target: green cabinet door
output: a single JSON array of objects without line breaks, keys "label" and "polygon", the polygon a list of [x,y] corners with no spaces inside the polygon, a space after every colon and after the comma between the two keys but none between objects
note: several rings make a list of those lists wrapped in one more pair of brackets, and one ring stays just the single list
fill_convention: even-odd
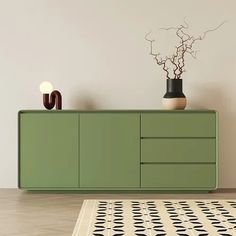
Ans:
[{"label": "green cabinet door", "polygon": [[38,113],[24,113],[20,114],[19,126],[20,130],[19,135],[20,148],[19,153],[19,179],[20,177],[19,187],[24,188],[57,188],[78,187],[78,138],[78,113],[65,113],[55,112]]},{"label": "green cabinet door", "polygon": [[125,188],[140,187],[140,115],[136,114],[122,113],[99,113],[93,114],[85,113],[80,115],[80,186],[86,188]]}]

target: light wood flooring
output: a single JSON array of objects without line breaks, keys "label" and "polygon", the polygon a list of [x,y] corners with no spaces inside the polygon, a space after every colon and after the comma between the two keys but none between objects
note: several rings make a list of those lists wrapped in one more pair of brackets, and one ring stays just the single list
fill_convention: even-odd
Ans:
[{"label": "light wood flooring", "polygon": [[123,192],[115,193],[81,192],[27,192],[15,189],[0,189],[0,236],[71,236],[77,218],[84,199],[236,199],[236,189],[225,189],[206,194],[190,194],[144,193]]}]

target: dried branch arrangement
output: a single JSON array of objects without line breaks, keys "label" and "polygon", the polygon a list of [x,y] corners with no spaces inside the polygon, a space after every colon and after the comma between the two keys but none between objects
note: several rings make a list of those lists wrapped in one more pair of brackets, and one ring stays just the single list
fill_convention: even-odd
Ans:
[{"label": "dried branch arrangement", "polygon": [[145,37],[145,38],[150,44],[150,55],[153,56],[154,60],[156,61],[157,65],[162,66],[162,68],[166,73],[166,77],[169,79],[180,79],[181,75],[185,72],[185,58],[187,54],[191,55],[195,60],[196,58],[197,50],[194,49],[193,46],[196,41],[200,41],[204,39],[208,33],[216,30],[226,23],[225,21],[216,27],[215,28],[204,31],[200,36],[196,37],[189,35],[187,31],[189,27],[188,23],[184,20],[184,25],[181,24],[179,27],[160,28],[160,30],[164,30],[168,31],[173,30],[178,38],[179,38],[179,45],[175,47],[175,52],[172,54],[174,55],[162,57],[160,53],[154,53],[153,47],[154,39],[150,39],[150,36],[152,32],[147,33]]}]

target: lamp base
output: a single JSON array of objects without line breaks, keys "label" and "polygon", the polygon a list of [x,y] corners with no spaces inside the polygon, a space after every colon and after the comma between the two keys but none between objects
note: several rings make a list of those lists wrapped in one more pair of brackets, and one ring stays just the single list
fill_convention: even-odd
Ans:
[{"label": "lamp base", "polygon": [[49,97],[49,94],[43,94],[43,103],[45,108],[49,110],[51,110],[56,104],[56,109],[59,110],[63,109],[62,108],[62,98],[61,94],[58,90],[53,90]]}]

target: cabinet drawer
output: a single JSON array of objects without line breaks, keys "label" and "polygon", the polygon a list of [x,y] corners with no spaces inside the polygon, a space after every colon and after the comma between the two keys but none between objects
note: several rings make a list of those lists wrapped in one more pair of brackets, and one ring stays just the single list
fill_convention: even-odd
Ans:
[{"label": "cabinet drawer", "polygon": [[216,137],[216,113],[212,112],[191,113],[181,112],[173,112],[169,113],[164,111],[163,113],[150,113],[141,115],[141,136],[144,137]]},{"label": "cabinet drawer", "polygon": [[174,189],[183,188],[188,188],[192,189],[197,188],[212,188],[212,189],[216,187],[216,164],[143,164],[141,167],[141,187],[146,188],[144,187],[151,188],[155,187],[158,188],[170,188]]},{"label": "cabinet drawer", "polygon": [[186,162],[216,162],[216,142],[215,138],[202,138],[204,139],[196,138],[166,138],[164,139],[160,138],[155,139],[142,139],[141,144],[141,162],[172,162],[176,163],[181,162]]}]

